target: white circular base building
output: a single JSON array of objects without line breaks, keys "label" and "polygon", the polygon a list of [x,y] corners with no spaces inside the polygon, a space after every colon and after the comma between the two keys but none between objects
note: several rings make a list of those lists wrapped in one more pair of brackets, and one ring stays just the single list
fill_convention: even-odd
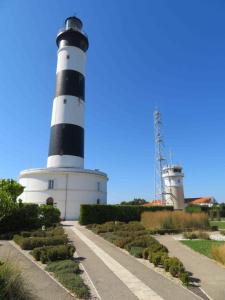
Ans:
[{"label": "white circular base building", "polygon": [[19,183],[25,187],[24,192],[17,198],[22,200],[23,203],[52,204],[60,210],[62,219],[70,220],[74,220],[79,218],[81,204],[107,204],[107,175],[97,170],[91,171],[93,170],[70,168],[41,168],[39,169],[32,169],[21,171],[20,176]]}]

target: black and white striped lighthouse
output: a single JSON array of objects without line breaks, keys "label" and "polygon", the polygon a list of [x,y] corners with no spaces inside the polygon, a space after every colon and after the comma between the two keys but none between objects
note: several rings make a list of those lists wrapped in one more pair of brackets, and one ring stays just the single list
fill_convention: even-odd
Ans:
[{"label": "black and white striped lighthouse", "polygon": [[49,151],[47,167],[58,168],[84,168],[84,112],[85,90],[85,74],[86,52],[89,45],[87,36],[82,31],[82,21],[76,17],[70,17],[65,20],[65,27],[58,34],[56,40],[58,48],[58,55],[56,75],[56,90],[53,105]]},{"label": "black and white striped lighthouse", "polygon": [[50,141],[47,168],[28,169],[24,170],[20,173],[19,182],[24,187],[24,191],[18,198],[25,203],[48,204],[54,204],[60,211],[62,219],[71,220],[79,219],[80,211],[80,205],[85,204],[107,204],[107,183],[108,179],[107,174],[97,169],[92,170],[84,168],[84,112],[85,90],[85,74],[86,52],[88,48],[88,38],[82,31],[82,21],[76,17],[68,17],[65,22],[65,27],[58,34],[56,40],[58,48],[58,56],[56,74],[56,89],[52,113]]}]

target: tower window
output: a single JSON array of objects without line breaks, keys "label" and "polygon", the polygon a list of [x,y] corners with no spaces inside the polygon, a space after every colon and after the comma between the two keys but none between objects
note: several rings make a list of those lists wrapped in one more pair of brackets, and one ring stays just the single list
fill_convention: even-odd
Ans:
[{"label": "tower window", "polygon": [[97,199],[97,204],[100,204],[100,199]]},{"label": "tower window", "polygon": [[70,57],[70,55],[67,55],[66,58],[69,59]]},{"label": "tower window", "polygon": [[48,183],[48,189],[54,189],[54,180],[49,180]]},{"label": "tower window", "polygon": [[100,192],[100,182],[97,182],[97,191]]},{"label": "tower window", "polygon": [[64,99],[63,102],[65,105],[67,103],[67,99]]}]

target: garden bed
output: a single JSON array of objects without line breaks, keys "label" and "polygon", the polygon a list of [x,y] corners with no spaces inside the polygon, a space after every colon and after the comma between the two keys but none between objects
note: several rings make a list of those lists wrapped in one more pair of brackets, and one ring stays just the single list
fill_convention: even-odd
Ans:
[{"label": "garden bed", "polygon": [[70,291],[76,296],[80,299],[90,299],[90,292],[89,288],[85,283],[82,277],[82,272],[79,267],[79,263],[74,260],[75,247],[69,243],[68,238],[61,226],[57,226],[57,227],[44,230],[39,229],[34,231],[29,231],[23,232],[19,235],[15,235],[13,239],[23,251],[30,250],[29,255],[31,255],[44,267],[46,271],[51,273],[62,285]]},{"label": "garden bed", "polygon": [[129,252],[129,253],[137,258],[142,258],[151,262],[155,267],[159,267],[170,273],[174,277],[180,279],[184,285],[189,285],[189,275],[186,271],[182,263],[178,258],[169,256],[168,249],[157,241],[151,234],[151,232],[145,229],[145,227],[139,222],[131,222],[127,223],[121,222],[115,221],[117,222],[108,222],[100,225],[98,224],[87,225],[87,228],[91,230],[105,239],[117,246]]}]

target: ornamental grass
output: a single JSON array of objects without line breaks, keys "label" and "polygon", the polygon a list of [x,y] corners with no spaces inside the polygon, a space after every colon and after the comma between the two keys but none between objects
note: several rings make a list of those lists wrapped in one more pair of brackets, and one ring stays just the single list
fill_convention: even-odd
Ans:
[{"label": "ornamental grass", "polygon": [[199,229],[208,229],[210,225],[209,224],[209,218],[207,214],[202,212],[198,213],[188,213],[181,211],[172,211],[174,212],[166,211],[162,211],[158,212],[143,212],[141,216],[141,223],[147,228],[153,230],[172,230],[170,229],[176,230]]},{"label": "ornamental grass", "polygon": [[211,254],[214,259],[219,262],[223,264],[224,266],[225,264],[225,244],[224,244],[217,246],[218,245],[213,245],[211,248]]},{"label": "ornamental grass", "polygon": [[22,278],[21,273],[13,264],[7,261],[7,262],[2,263],[1,261],[0,264],[0,299],[9,300],[32,300],[36,299],[36,298],[29,289],[24,279]]}]

